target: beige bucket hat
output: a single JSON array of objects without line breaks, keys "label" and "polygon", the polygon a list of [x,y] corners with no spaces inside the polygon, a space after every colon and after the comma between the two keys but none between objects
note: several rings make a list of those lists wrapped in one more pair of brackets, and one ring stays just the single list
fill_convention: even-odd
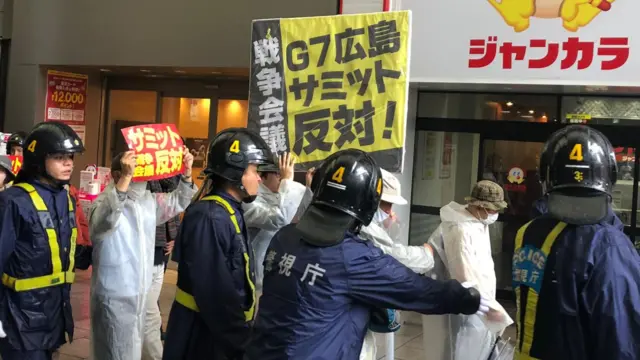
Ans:
[{"label": "beige bucket hat", "polygon": [[469,205],[474,205],[495,211],[499,211],[507,208],[507,204],[504,200],[504,190],[500,185],[492,181],[486,180],[482,180],[476,184],[473,188],[470,196],[465,198],[465,199]]}]

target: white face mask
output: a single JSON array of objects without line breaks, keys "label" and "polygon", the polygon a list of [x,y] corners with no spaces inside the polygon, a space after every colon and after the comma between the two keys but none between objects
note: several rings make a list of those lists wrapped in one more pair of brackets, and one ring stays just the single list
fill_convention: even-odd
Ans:
[{"label": "white face mask", "polygon": [[378,209],[374,215],[373,220],[374,221],[381,225],[383,224],[383,223],[389,216],[388,214],[379,208]]},{"label": "white face mask", "polygon": [[127,191],[127,195],[130,199],[135,200],[136,200],[144,196],[145,193],[147,188],[147,182],[145,181],[143,182],[131,182]]},{"label": "white face mask", "polygon": [[[487,211],[487,217],[486,219],[482,219],[480,220],[483,224],[488,225],[490,225],[496,222],[498,218],[499,214],[497,213],[493,214],[489,214]],[[485,211],[486,213],[486,210]]]}]

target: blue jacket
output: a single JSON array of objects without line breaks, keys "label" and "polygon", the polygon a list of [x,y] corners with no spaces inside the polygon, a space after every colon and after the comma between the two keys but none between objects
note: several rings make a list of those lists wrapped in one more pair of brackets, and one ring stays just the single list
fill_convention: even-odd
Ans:
[{"label": "blue jacket", "polygon": [[[192,311],[177,302],[173,304],[169,318],[163,360],[216,359],[241,359],[250,334],[250,323],[245,320],[244,311],[250,307],[251,300],[251,290],[246,277],[243,248],[250,249],[246,241],[247,233],[242,214],[240,203],[224,193],[216,193],[228,202],[236,213],[236,217],[244,239],[240,239],[227,211],[221,206],[213,201],[199,201],[189,206],[182,221],[176,243],[176,250],[179,261],[177,287],[195,298],[199,312]],[[250,269],[253,275],[253,264]]]},{"label": "blue jacket", "polygon": [[[62,284],[40,289],[16,292],[4,286],[0,286],[0,320],[7,334],[6,338],[0,340],[0,348],[27,351],[56,349],[65,343],[65,331],[72,340],[74,328],[70,298],[70,284]],[[20,188],[14,186],[0,193],[0,271],[16,278],[29,278],[52,274],[51,253],[47,237],[31,199],[27,192]],[[57,235],[63,271],[68,270],[71,233],[71,222],[76,219],[70,219],[68,194],[66,190],[52,187],[38,182],[30,182],[44,201],[51,216]]]},{"label": "blue jacket", "polygon": [[[603,359],[620,360],[640,359],[640,297],[640,258],[626,235],[621,231],[622,227],[611,212],[600,224],[579,226],[567,225],[561,231],[550,249],[548,257],[539,256],[541,244],[560,222],[548,216],[538,217],[523,230],[523,246],[514,253],[514,288],[519,296],[518,308],[522,318],[532,309],[533,331],[525,325],[520,325],[518,330],[517,347],[523,346],[526,342],[523,336],[524,332],[534,333],[529,353],[533,358],[543,359],[584,360],[599,360]],[[534,272],[541,276],[532,278]]]},{"label": "blue jacket", "polygon": [[468,292],[456,281],[440,282],[418,275],[368,242],[350,234],[339,244],[328,247],[317,247],[304,242],[294,224],[280,230],[271,241],[264,263],[265,268],[264,289],[252,338],[247,351],[247,359],[254,360],[288,359],[311,360],[358,360],[370,318],[370,310],[374,308],[390,308],[415,311],[427,314],[459,313]]}]

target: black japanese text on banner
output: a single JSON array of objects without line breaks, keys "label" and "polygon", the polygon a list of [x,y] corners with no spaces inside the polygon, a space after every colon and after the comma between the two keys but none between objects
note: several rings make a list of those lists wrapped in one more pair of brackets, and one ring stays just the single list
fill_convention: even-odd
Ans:
[{"label": "black japanese text on banner", "polygon": [[410,36],[410,12],[404,11],[354,15],[254,21],[252,36],[252,61],[249,120],[248,127],[259,132],[274,152],[291,151],[297,155],[300,163],[311,167],[338,150],[357,148],[371,153],[381,166],[390,171],[400,171],[402,167],[406,112],[408,95],[408,67]]}]

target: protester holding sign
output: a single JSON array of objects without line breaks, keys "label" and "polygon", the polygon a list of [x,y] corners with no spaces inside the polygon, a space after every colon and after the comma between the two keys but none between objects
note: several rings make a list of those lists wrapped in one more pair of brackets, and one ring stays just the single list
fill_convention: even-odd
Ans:
[{"label": "protester holding sign", "polygon": [[[146,297],[151,286],[155,243],[155,230],[157,225],[161,224],[183,212],[196,192],[191,176],[193,157],[187,149],[183,147],[179,167],[176,163],[156,164],[156,168],[181,168],[184,164],[184,171],[177,189],[169,194],[148,192],[146,181],[136,181],[136,169],[145,153],[130,151],[119,154],[111,161],[111,176],[113,180],[95,201],[89,215],[90,233],[94,248],[91,293],[91,318],[92,360],[105,360],[141,359]],[[167,152],[166,143],[156,151]]]},{"label": "protester holding sign", "polygon": [[85,151],[82,141],[68,125],[55,122],[37,124],[25,140],[24,164],[17,176],[12,187],[0,193],[0,270],[3,274],[0,296],[0,354],[3,360],[50,360],[54,351],[66,342],[66,338],[73,341],[74,327],[70,302],[70,285],[75,281],[74,256],[78,229],[74,213],[78,211],[64,186],[71,180],[75,154]]},{"label": "protester holding sign", "polygon": [[259,168],[262,180],[256,201],[242,206],[245,210],[244,217],[249,231],[251,244],[255,256],[256,270],[256,287],[258,291],[262,291],[263,265],[265,253],[271,239],[277,230],[290,223],[305,193],[305,186],[293,180],[294,172],[295,158],[292,154],[286,153],[278,157],[278,164],[269,164]]},{"label": "protester holding sign", "polygon": [[249,248],[246,225],[240,203],[250,203],[256,199],[261,179],[258,172],[258,166],[271,162],[273,158],[267,144],[256,134],[241,128],[232,128],[221,132],[212,140],[209,146],[205,172],[210,186],[202,188],[203,198],[193,203],[185,213],[176,243],[174,259],[179,262],[176,298],[170,313],[165,343],[164,360],[202,359],[229,360],[241,360],[249,338],[256,308],[256,300],[253,255]]}]

